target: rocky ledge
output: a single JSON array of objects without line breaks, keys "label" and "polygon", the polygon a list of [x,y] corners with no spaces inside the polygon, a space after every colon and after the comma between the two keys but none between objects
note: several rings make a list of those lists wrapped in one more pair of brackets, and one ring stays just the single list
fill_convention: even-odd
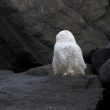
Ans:
[{"label": "rocky ledge", "polygon": [[102,97],[102,93],[103,89],[101,86],[99,81],[96,75],[89,74],[84,76],[64,77],[52,77],[44,76],[40,77],[33,75],[28,75],[24,73],[18,74],[16,74],[10,71],[0,71],[0,109],[3,110],[74,110],[95,110],[99,101],[100,101]]}]

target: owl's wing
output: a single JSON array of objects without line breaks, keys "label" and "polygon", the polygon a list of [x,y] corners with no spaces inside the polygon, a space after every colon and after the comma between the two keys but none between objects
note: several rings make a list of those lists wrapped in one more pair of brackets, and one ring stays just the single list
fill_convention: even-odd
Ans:
[{"label": "owl's wing", "polygon": [[64,51],[65,50],[61,50],[63,49],[59,47],[57,50],[57,47],[54,51],[54,57],[56,61],[57,62],[61,64],[64,64],[66,61],[66,57]]},{"label": "owl's wing", "polygon": [[61,46],[57,46],[54,48],[54,52],[53,65],[53,69],[55,74],[59,74],[63,73],[64,67],[65,69],[66,62],[66,58]]},{"label": "owl's wing", "polygon": [[83,54],[81,48],[77,45],[76,51],[77,57],[78,58],[81,65],[84,69],[86,69],[86,65],[84,61]]}]

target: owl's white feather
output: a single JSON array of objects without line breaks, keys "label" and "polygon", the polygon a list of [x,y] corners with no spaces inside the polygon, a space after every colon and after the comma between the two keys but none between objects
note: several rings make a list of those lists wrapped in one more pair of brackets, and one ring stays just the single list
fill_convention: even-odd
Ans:
[{"label": "owl's white feather", "polygon": [[56,43],[54,47],[54,55],[52,64],[53,66],[54,75],[70,75],[81,74],[85,74],[86,65],[83,59],[83,57],[82,52],[80,48],[76,42],[75,38],[74,37],[71,32],[67,30],[62,30],[64,31],[59,32],[56,37]]}]

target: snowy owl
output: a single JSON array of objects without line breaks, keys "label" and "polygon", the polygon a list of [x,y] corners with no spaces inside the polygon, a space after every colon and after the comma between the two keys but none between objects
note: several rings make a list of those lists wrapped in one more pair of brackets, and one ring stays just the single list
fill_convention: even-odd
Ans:
[{"label": "snowy owl", "polygon": [[54,48],[54,53],[52,65],[53,67],[54,75],[63,75],[61,76],[69,75],[73,75],[80,74],[84,75],[85,73],[86,65],[83,59],[82,51],[81,49],[76,42],[76,41],[73,35],[70,31],[66,30],[62,30],[64,31],[59,32],[56,37],[56,42]]}]

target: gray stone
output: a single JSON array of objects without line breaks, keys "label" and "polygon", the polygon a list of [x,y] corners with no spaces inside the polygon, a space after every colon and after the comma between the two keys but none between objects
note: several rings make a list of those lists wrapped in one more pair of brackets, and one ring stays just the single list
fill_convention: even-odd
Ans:
[{"label": "gray stone", "polygon": [[98,48],[100,48],[110,43],[106,38],[106,37],[102,31],[101,33],[101,31],[90,26],[87,26],[86,28],[82,30],[80,34],[77,36],[76,35],[76,39],[78,42],[83,51],[85,57],[87,55],[92,51]]},{"label": "gray stone", "polygon": [[109,26],[110,22],[110,9],[108,9],[108,11],[105,16],[101,19],[95,22],[94,24],[105,33],[109,40],[110,40],[110,24]]},{"label": "gray stone", "polygon": [[101,67],[99,72],[99,76],[101,81],[105,87],[109,87],[110,89],[110,59],[108,59]]},{"label": "gray stone", "polygon": [[102,15],[103,17],[106,12],[106,7],[109,5],[108,0],[82,0],[84,1],[80,10],[82,15],[83,15],[85,19],[90,21],[94,21],[102,17]]},{"label": "gray stone", "polygon": [[[2,52],[3,56],[6,57],[6,58],[12,66],[13,68],[17,68],[13,66],[16,65],[16,62],[19,66],[20,64],[19,65],[20,61],[22,66],[23,60],[27,60],[28,64],[31,65],[29,64],[35,65],[33,64],[37,65],[35,64],[41,65],[40,61],[38,64],[38,62],[34,55],[33,54],[32,50],[27,46],[26,41],[25,43],[22,39],[23,35],[21,34],[20,34],[19,30],[17,30],[16,26],[6,17],[6,13],[4,12],[5,13],[1,12],[2,11],[3,11],[1,8],[0,12],[0,18],[1,22],[0,29],[0,39],[2,43],[0,44],[2,48],[2,49],[1,48]],[[30,59],[34,59],[34,63],[31,61],[28,62],[28,60],[32,60]],[[4,51],[3,49],[2,51],[3,48],[4,46]],[[22,56],[22,57],[20,56],[21,54]],[[18,62],[19,59],[19,64]],[[25,59],[26,58],[28,59]]]},{"label": "gray stone", "polygon": [[106,12],[106,7],[109,5],[108,0],[65,0],[67,1],[63,0],[65,4],[72,8],[74,8],[79,12],[80,12],[83,17],[88,21],[94,21],[98,19],[103,16],[104,16],[104,15]]},{"label": "gray stone", "polygon": [[[53,0],[21,0],[0,0],[0,36],[0,40],[3,40],[3,45],[0,44],[0,46],[5,46],[5,47],[3,51],[5,50],[8,53],[3,53],[4,59],[8,59],[8,63],[5,63],[1,68],[1,69],[10,67],[9,66],[9,64],[12,68],[11,69],[17,72],[24,71],[25,71],[33,67],[36,67],[49,64],[52,62],[53,48],[54,47],[56,34],[60,31],[66,29],[70,30],[74,35],[78,43],[82,49],[84,54],[84,56],[88,55],[91,51],[97,48],[99,48],[103,45],[108,43],[108,40],[106,38],[105,33],[96,28],[96,25],[92,25],[92,21],[100,20],[106,13],[106,6],[108,6],[108,0]],[[109,22],[108,20],[106,24]]]},{"label": "gray stone", "polygon": [[104,63],[110,58],[110,45],[107,46],[102,48],[101,48],[95,51],[92,55],[92,63],[96,74],[99,74],[99,70]]},{"label": "gray stone", "polygon": [[53,71],[52,66],[51,64],[47,65],[46,65],[34,68],[29,69],[28,71],[22,72],[22,74],[32,75],[39,76],[48,76],[46,75],[52,76],[53,74],[52,75]]},{"label": "gray stone", "polygon": [[101,97],[103,89],[97,77],[98,76],[92,75],[81,76],[67,77],[46,77],[48,76],[42,77],[37,77],[30,75],[20,74],[16,74],[10,71],[1,71],[0,74],[0,109],[5,110],[50,110],[48,109],[56,110],[54,109],[61,110],[95,110],[98,103],[98,101],[100,101],[102,97],[102,95]]}]

